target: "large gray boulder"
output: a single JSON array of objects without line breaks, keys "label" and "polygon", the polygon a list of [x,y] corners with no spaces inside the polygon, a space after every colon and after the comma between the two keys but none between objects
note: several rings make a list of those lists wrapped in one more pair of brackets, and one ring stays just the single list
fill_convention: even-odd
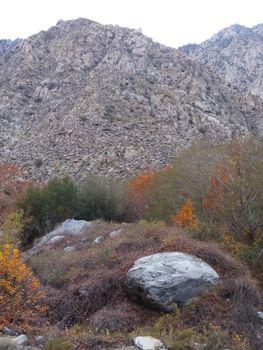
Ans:
[{"label": "large gray boulder", "polygon": [[137,260],[132,268],[128,271],[125,283],[128,292],[131,297],[142,303],[164,312],[173,312],[175,304],[184,305],[191,302],[201,294],[219,282],[219,276],[209,265],[200,259],[191,255],[178,252],[168,252],[166,253],[160,253],[144,257]]}]

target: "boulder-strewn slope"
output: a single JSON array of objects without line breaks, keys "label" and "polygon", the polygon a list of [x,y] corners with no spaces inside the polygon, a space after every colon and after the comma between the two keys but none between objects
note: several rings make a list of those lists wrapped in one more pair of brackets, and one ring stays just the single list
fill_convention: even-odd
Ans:
[{"label": "boulder-strewn slope", "polygon": [[[193,329],[206,336],[209,325],[216,324],[219,330],[230,329],[229,335],[233,337],[237,334],[243,334],[250,343],[252,350],[262,350],[262,321],[257,314],[256,310],[263,310],[262,297],[246,268],[214,244],[193,239],[181,230],[155,222],[147,226],[142,222],[127,224],[108,223],[101,221],[92,221],[86,230],[79,235],[66,234],[60,239],[43,245],[38,254],[29,256],[27,261],[38,277],[45,285],[49,310],[48,316],[49,326],[43,329],[51,328],[54,334],[57,328],[61,330],[66,328],[58,337],[72,342],[75,349],[110,349],[119,348],[115,344],[130,345],[131,335],[148,335],[157,336],[166,344],[179,329]],[[191,306],[180,306],[170,316],[151,310],[152,304],[157,301],[170,304],[176,297],[186,298],[195,293]],[[206,289],[211,282],[215,283],[219,273],[220,281],[216,288]],[[70,331],[74,325],[80,325],[78,333]],[[110,332],[110,337],[105,338],[105,331]],[[242,349],[240,341],[235,349]],[[226,350],[234,347],[225,345]],[[179,345],[172,348],[180,349]],[[118,235],[111,236],[118,231]],[[190,346],[189,349],[198,349]],[[134,274],[136,268],[136,279]]]},{"label": "boulder-strewn slope", "polygon": [[207,66],[220,75],[226,83],[232,84],[240,89],[241,91],[248,92],[263,98],[263,23],[254,27],[249,28],[239,25],[233,25],[220,31],[208,40],[199,45],[189,45],[183,46],[180,50],[185,53],[191,58],[196,60]]},{"label": "boulder-strewn slope", "polygon": [[193,140],[204,137],[211,140],[224,140],[233,136],[259,131],[262,123],[262,101],[254,96],[245,96],[224,85],[220,79],[209,70],[187,58],[178,51],[161,45],[146,37],[138,31],[108,25],[104,26],[85,19],[79,19],[74,21],[60,22],[55,26],[25,40],[1,45],[6,48],[0,51],[0,151],[2,159],[12,160],[23,165],[27,175],[45,178],[52,175],[69,173],[79,178],[90,172],[105,174],[125,175],[149,166],[162,166],[171,160],[178,150],[189,145]]}]

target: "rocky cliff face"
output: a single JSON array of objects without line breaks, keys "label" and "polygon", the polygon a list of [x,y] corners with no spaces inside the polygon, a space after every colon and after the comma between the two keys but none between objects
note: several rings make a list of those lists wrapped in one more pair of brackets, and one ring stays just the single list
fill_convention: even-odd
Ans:
[{"label": "rocky cliff face", "polygon": [[240,25],[234,25],[222,30],[210,39],[199,45],[186,45],[179,50],[186,54],[191,58],[207,66],[222,77],[225,82],[233,85],[243,92],[248,92],[263,98],[263,23],[252,28],[247,28]]},{"label": "rocky cliff face", "polygon": [[4,40],[0,40],[0,53],[1,55],[6,54],[9,52],[12,52],[12,48],[13,50],[17,44],[18,45],[21,41],[21,39],[17,39],[12,41],[13,40],[8,40],[2,39]]},{"label": "rocky cliff face", "polygon": [[104,26],[85,19],[79,19],[74,21],[60,22],[55,26],[25,40],[5,44],[0,52],[0,146],[1,158],[22,164],[26,175],[41,178],[68,173],[77,177],[84,177],[87,173],[112,174],[118,176],[124,176],[146,167],[160,167],[170,162],[179,150],[187,146],[196,139],[204,138],[216,141],[228,139],[235,135],[241,135],[262,130],[262,101],[255,96],[243,95],[224,84],[218,76],[198,63],[192,61],[178,51],[161,45],[144,36],[141,32],[109,25]]}]

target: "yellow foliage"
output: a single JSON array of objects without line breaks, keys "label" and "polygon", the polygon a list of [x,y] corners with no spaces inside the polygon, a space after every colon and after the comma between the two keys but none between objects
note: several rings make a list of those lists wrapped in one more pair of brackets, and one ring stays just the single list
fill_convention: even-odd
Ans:
[{"label": "yellow foliage", "polygon": [[9,244],[14,243],[18,244],[20,243],[19,239],[19,235],[23,228],[23,210],[17,210],[8,214],[5,219],[2,225],[1,224],[1,229],[3,232],[3,241],[5,244]]},{"label": "yellow foliage", "polygon": [[224,232],[222,236],[223,240],[224,243],[231,255],[238,255],[240,253],[241,247],[240,243],[237,242],[232,235],[226,232]]},{"label": "yellow foliage", "polygon": [[179,211],[176,215],[172,216],[171,220],[177,225],[187,229],[194,229],[198,228],[199,224],[199,221],[195,215],[193,215],[193,204],[191,198],[189,198],[185,204],[181,207]]},{"label": "yellow foliage", "polygon": [[0,329],[13,322],[17,324],[20,324],[26,327],[33,323],[45,309],[41,305],[44,296],[40,289],[40,284],[37,278],[34,277],[31,269],[23,262],[19,249],[13,248],[11,244],[4,244],[0,251],[0,325]]},{"label": "yellow foliage", "polygon": [[161,242],[162,242],[162,245],[165,250],[174,249],[176,242],[176,234],[173,232],[169,234],[164,238],[163,238]]}]

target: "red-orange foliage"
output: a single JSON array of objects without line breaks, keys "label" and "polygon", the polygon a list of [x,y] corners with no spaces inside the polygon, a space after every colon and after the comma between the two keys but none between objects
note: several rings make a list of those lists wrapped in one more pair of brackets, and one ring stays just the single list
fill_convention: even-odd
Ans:
[{"label": "red-orange foliage", "polygon": [[229,179],[230,174],[230,170],[229,166],[223,163],[222,163],[218,165],[217,170],[217,175],[211,176],[210,181],[210,187],[209,192],[206,198],[203,199],[202,205],[204,209],[216,210],[219,207],[221,199],[223,198],[225,188]]},{"label": "red-orange foliage", "polygon": [[131,208],[135,213],[135,215],[140,217],[143,211],[144,206],[146,201],[145,194],[146,190],[148,189],[152,182],[156,173],[153,171],[144,171],[131,180],[126,189],[126,191],[128,196],[129,204]]},{"label": "red-orange foliage", "polygon": [[26,190],[28,186],[28,182],[24,181],[20,178],[21,172],[19,166],[11,163],[4,162],[0,164],[0,208],[1,216],[13,210],[15,204],[23,194]]},{"label": "red-orange foliage", "polygon": [[193,214],[193,204],[191,198],[189,198],[185,204],[181,207],[179,211],[176,215],[172,216],[171,220],[176,224],[184,228],[189,229],[194,229],[198,227],[199,223],[199,222],[196,216],[194,215]]},{"label": "red-orange foliage", "polygon": [[134,213],[134,218],[138,218],[147,217],[149,213],[149,209],[153,200],[155,199],[153,194],[156,189],[159,185],[155,182],[158,178],[160,174],[168,173],[172,167],[169,165],[167,165],[163,168],[155,171],[151,170],[146,170],[141,172],[134,178],[129,182],[126,188],[126,192],[131,213]]},{"label": "red-orange foliage", "polygon": [[134,195],[141,195],[147,188],[150,184],[155,174],[153,171],[145,171],[136,176],[129,184],[127,190]]}]

